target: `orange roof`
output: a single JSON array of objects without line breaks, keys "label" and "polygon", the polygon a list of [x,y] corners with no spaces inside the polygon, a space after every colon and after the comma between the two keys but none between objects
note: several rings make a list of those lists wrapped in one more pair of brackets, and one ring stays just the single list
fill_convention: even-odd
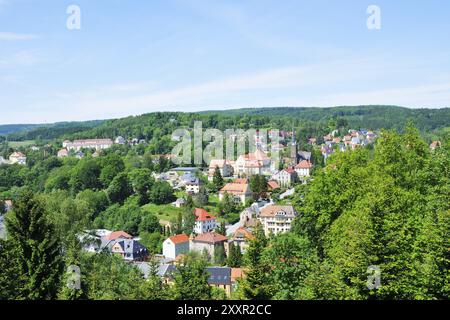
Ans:
[{"label": "orange roof", "polygon": [[248,179],[244,178],[236,178],[234,181],[234,183],[241,184],[246,184],[248,183]]},{"label": "orange roof", "polygon": [[260,150],[255,151],[257,152],[251,153],[244,155],[244,158],[247,160],[266,161],[269,160],[269,159],[266,154],[262,151]]},{"label": "orange roof", "polygon": [[242,194],[246,192],[248,184],[238,183],[228,183],[219,191],[222,192],[226,192],[236,194]]},{"label": "orange roof", "polygon": [[210,214],[204,209],[200,208],[196,208],[194,212],[194,213],[196,217],[196,221],[206,221],[215,220],[216,218],[216,217]]},{"label": "orange roof", "polygon": [[275,181],[268,181],[268,183],[267,183],[270,189],[272,189],[272,190],[280,188],[279,184]]},{"label": "orange roof", "polygon": [[133,237],[127,233],[123,231],[116,231],[109,234],[109,235],[105,237],[107,241],[108,240],[115,240],[119,238],[131,239]]},{"label": "orange roof", "polygon": [[183,234],[178,234],[180,235],[176,235],[169,238],[174,244],[182,243],[187,242],[189,241],[189,237],[187,235]]},{"label": "orange roof", "polygon": [[289,217],[295,217],[296,213],[293,207],[288,205],[284,206],[276,205],[270,205],[265,207],[260,210],[260,217],[273,217],[277,215],[279,213],[283,213],[284,216]]},{"label": "orange roof", "polygon": [[253,239],[254,237],[251,231],[246,228],[242,227],[239,227],[234,234],[233,238],[236,238],[240,236],[241,235],[245,238],[249,240]]},{"label": "orange roof", "polygon": [[231,281],[234,282],[239,278],[243,278],[243,272],[242,268],[231,268]]},{"label": "orange roof", "polygon": [[308,169],[312,168],[312,166],[311,162],[310,162],[306,160],[302,160],[296,167],[296,168],[301,169]]},{"label": "orange roof", "polygon": [[214,232],[210,232],[208,233],[204,233],[197,236],[194,240],[194,241],[199,242],[203,242],[211,244],[214,244],[219,242],[223,242],[229,240],[225,236],[218,234]]}]

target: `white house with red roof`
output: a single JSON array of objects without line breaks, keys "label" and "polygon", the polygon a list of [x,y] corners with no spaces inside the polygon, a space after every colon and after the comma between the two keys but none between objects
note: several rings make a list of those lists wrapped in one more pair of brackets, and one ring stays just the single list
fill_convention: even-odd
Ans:
[{"label": "white house with red roof", "polygon": [[27,158],[26,155],[21,152],[13,152],[9,157],[9,163],[12,164],[26,165]]},{"label": "white house with red roof", "polygon": [[234,174],[238,176],[244,176],[242,175],[248,176],[269,173],[271,172],[271,159],[263,151],[258,149],[253,153],[248,154],[239,156],[235,163],[234,168]]},{"label": "white house with red roof", "polygon": [[280,171],[271,177],[271,179],[279,183],[280,186],[284,187],[288,187],[292,185],[297,179],[297,175],[296,171],[292,168],[288,168]]},{"label": "white house with red roof", "polygon": [[296,165],[295,170],[298,176],[301,177],[309,177],[311,173],[311,170],[313,166],[311,162],[306,160],[302,160],[304,161],[301,161]]},{"label": "white house with red roof", "polygon": [[253,194],[248,183],[247,179],[237,179],[231,183],[227,183],[219,192],[219,201],[223,201],[226,193],[230,195],[234,199],[235,203],[242,203],[244,206],[247,200],[252,198]]},{"label": "white house with red roof", "polygon": [[191,250],[201,253],[207,251],[212,258],[214,255],[215,249],[219,246],[223,246],[226,250],[225,245],[229,239],[224,236],[214,232],[209,232],[201,234],[196,237],[191,241],[190,246]]},{"label": "white house with red roof", "polygon": [[167,238],[163,243],[163,254],[166,258],[175,259],[181,254],[185,254],[190,251],[189,250],[190,246],[189,247],[190,240],[188,236],[184,234],[180,234]]},{"label": "white house with red roof", "polygon": [[217,221],[216,217],[210,214],[205,210],[200,208],[196,208],[194,212],[196,219],[194,227],[194,233],[199,234],[207,233],[213,231],[217,228]]}]

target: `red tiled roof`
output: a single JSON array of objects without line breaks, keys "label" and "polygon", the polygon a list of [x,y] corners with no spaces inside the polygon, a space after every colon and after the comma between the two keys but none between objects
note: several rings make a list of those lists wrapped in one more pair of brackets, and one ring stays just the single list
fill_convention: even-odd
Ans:
[{"label": "red tiled roof", "polygon": [[242,268],[231,268],[231,281],[234,282],[236,281],[236,279],[244,277],[243,276],[243,272]]},{"label": "red tiled roof", "polygon": [[194,212],[194,213],[196,217],[196,221],[206,221],[215,220],[216,218],[216,217],[208,213],[205,209],[197,208],[196,208]]},{"label": "red tiled roof", "polygon": [[236,183],[228,183],[219,191],[222,192],[226,192],[236,194],[241,194],[245,193],[248,184]]},{"label": "red tiled roof", "polygon": [[218,234],[214,232],[208,232],[210,233],[206,233],[198,235],[194,240],[194,241],[199,242],[206,242],[204,243],[214,244],[219,242],[223,242],[229,240],[225,236]]},{"label": "red tiled roof", "polygon": [[303,169],[308,169],[312,168],[312,166],[311,162],[310,162],[306,160],[302,160],[296,167],[296,168]]},{"label": "red tiled roof", "polygon": [[294,172],[296,171],[292,168],[288,168],[283,170],[290,174],[296,173]]},{"label": "red tiled roof", "polygon": [[183,234],[178,234],[180,235],[176,235],[169,238],[174,244],[182,243],[187,242],[189,241],[189,237],[187,235]]},{"label": "red tiled roof", "polygon": [[269,188],[273,189],[277,189],[280,188],[279,184],[275,181],[268,181],[268,183],[267,183],[269,187]]},{"label": "red tiled roof", "polygon": [[234,180],[234,183],[239,184],[246,184],[248,183],[248,179],[242,178],[238,178]]},{"label": "red tiled roof", "polygon": [[275,216],[278,212],[284,212],[289,217],[294,217],[296,214],[294,208],[291,206],[270,205],[261,209],[260,213],[260,217],[271,217]]},{"label": "red tiled roof", "polygon": [[237,229],[233,236],[233,238],[237,238],[241,236],[241,235],[245,238],[249,240],[253,239],[254,237],[251,231],[244,227],[239,227],[241,228]]},{"label": "red tiled roof", "polygon": [[132,239],[132,236],[127,233],[123,231],[116,231],[109,234],[109,235],[105,237],[107,241],[108,240],[115,240],[119,238]]}]

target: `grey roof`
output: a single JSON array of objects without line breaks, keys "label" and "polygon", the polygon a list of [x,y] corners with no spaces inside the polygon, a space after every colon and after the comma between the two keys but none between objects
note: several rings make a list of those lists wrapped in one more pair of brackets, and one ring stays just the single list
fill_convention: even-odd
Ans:
[{"label": "grey roof", "polygon": [[305,151],[299,151],[298,154],[300,157],[301,158],[305,160],[310,160],[311,158],[311,152]]},{"label": "grey roof", "polygon": [[139,242],[133,239],[118,239],[117,243],[120,245],[125,254],[131,254],[134,256],[147,255],[148,253],[148,249]]},{"label": "grey roof", "polygon": [[209,275],[208,284],[219,285],[231,285],[231,268],[227,267],[210,267],[206,268],[206,272],[207,271]]}]

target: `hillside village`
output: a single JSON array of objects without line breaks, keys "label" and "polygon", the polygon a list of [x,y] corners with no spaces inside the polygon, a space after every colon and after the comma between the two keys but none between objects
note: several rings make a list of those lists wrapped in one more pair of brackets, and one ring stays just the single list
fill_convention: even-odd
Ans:
[{"label": "hillside village", "polygon": [[[186,256],[194,254],[203,258],[207,263],[208,284],[225,292],[226,296],[231,297],[246,274],[241,260],[258,229],[268,238],[290,232],[293,221],[299,215],[291,201],[296,193],[296,189],[313,181],[315,171],[324,166],[332,155],[372,146],[381,132],[362,129],[358,130],[351,129],[344,132],[334,130],[322,137],[310,137],[305,141],[297,141],[296,131],[279,131],[279,142],[272,144],[256,134],[249,152],[234,159],[213,158],[204,166],[182,167],[171,164],[172,154],[154,155],[149,164],[160,168],[145,177],[164,187],[166,200],[157,199],[144,202],[139,210],[143,213],[148,211],[157,216],[154,227],[161,235],[149,241],[149,234],[118,228],[104,228],[104,223],[93,223],[103,227],[85,230],[77,235],[83,251],[90,254],[108,253],[120,257],[127,263],[138,268],[145,279],[152,273],[155,263],[160,280],[167,285],[173,284],[173,275]],[[147,145],[144,139],[118,136],[113,139],[102,139],[64,140],[59,148],[32,145],[12,151],[7,160],[0,158],[1,165],[24,167],[28,165],[26,153],[44,152],[64,162],[72,163],[94,159],[100,163],[111,157],[111,150],[119,150],[124,147],[133,150]],[[7,239],[4,216],[0,214],[0,238]],[[4,199],[4,212],[11,211],[14,205],[12,199]],[[433,151],[441,146],[441,141],[433,141],[429,147]],[[280,157],[274,161],[271,157],[271,151],[279,152]],[[173,141],[180,141],[181,137],[173,137]],[[110,219],[109,225],[119,225]],[[109,194],[111,186],[106,191],[109,198],[113,201]],[[145,186],[150,181],[141,181]],[[274,134],[269,130],[269,138]],[[303,145],[305,149],[299,149],[299,145]],[[127,212],[124,206],[124,214],[132,214]]]},{"label": "hillside village", "polygon": [[[200,207],[192,207],[195,220],[191,232],[177,233],[173,221],[159,221],[164,227],[164,233],[169,235],[162,243],[162,252],[151,253],[140,241],[139,235],[133,236],[122,230],[92,229],[78,236],[84,250],[91,253],[107,252],[121,256],[124,260],[137,266],[146,275],[149,269],[149,258],[158,262],[158,273],[166,283],[171,283],[171,274],[184,255],[195,252],[209,260],[212,266],[206,269],[210,275],[209,285],[223,288],[229,296],[237,284],[237,279],[246,275],[239,266],[227,266],[227,260],[232,255],[239,260],[253,238],[253,231],[259,226],[267,237],[290,231],[291,223],[298,214],[288,200],[294,194],[296,185],[305,184],[313,178],[314,162],[311,151],[298,150],[295,132],[280,131],[281,142],[274,145],[265,142],[259,137],[255,135],[254,143],[255,151],[241,156],[234,160],[222,159],[212,159],[207,167],[174,167],[159,173],[153,172],[154,181],[167,182],[178,196],[170,205],[184,211],[193,198],[203,193],[207,198],[215,197],[219,203],[234,207],[237,214],[232,222],[222,216],[219,220],[214,214]],[[146,140],[119,136],[114,139],[92,139],[65,141],[55,155],[60,159],[69,158],[82,159],[86,157],[99,158],[106,151],[115,145],[132,147],[145,144]],[[361,130],[350,130],[344,135],[339,136],[338,129],[319,139],[324,143],[317,145],[318,138],[310,137],[307,142],[311,150],[319,149],[324,161],[335,152],[343,152],[365,146],[374,142],[377,136],[373,131]],[[2,160],[4,164],[26,165],[26,155],[19,151],[10,154],[9,161]],[[275,164],[270,157],[270,150],[277,150],[283,158]],[[252,183],[257,176],[257,190],[252,190]],[[5,237],[4,228],[0,226],[0,236]],[[212,191],[211,185],[218,187]],[[12,203],[8,201],[10,211]],[[175,142],[180,140],[174,136]],[[33,150],[39,149],[33,145]],[[273,134],[269,130],[269,137]]]}]

